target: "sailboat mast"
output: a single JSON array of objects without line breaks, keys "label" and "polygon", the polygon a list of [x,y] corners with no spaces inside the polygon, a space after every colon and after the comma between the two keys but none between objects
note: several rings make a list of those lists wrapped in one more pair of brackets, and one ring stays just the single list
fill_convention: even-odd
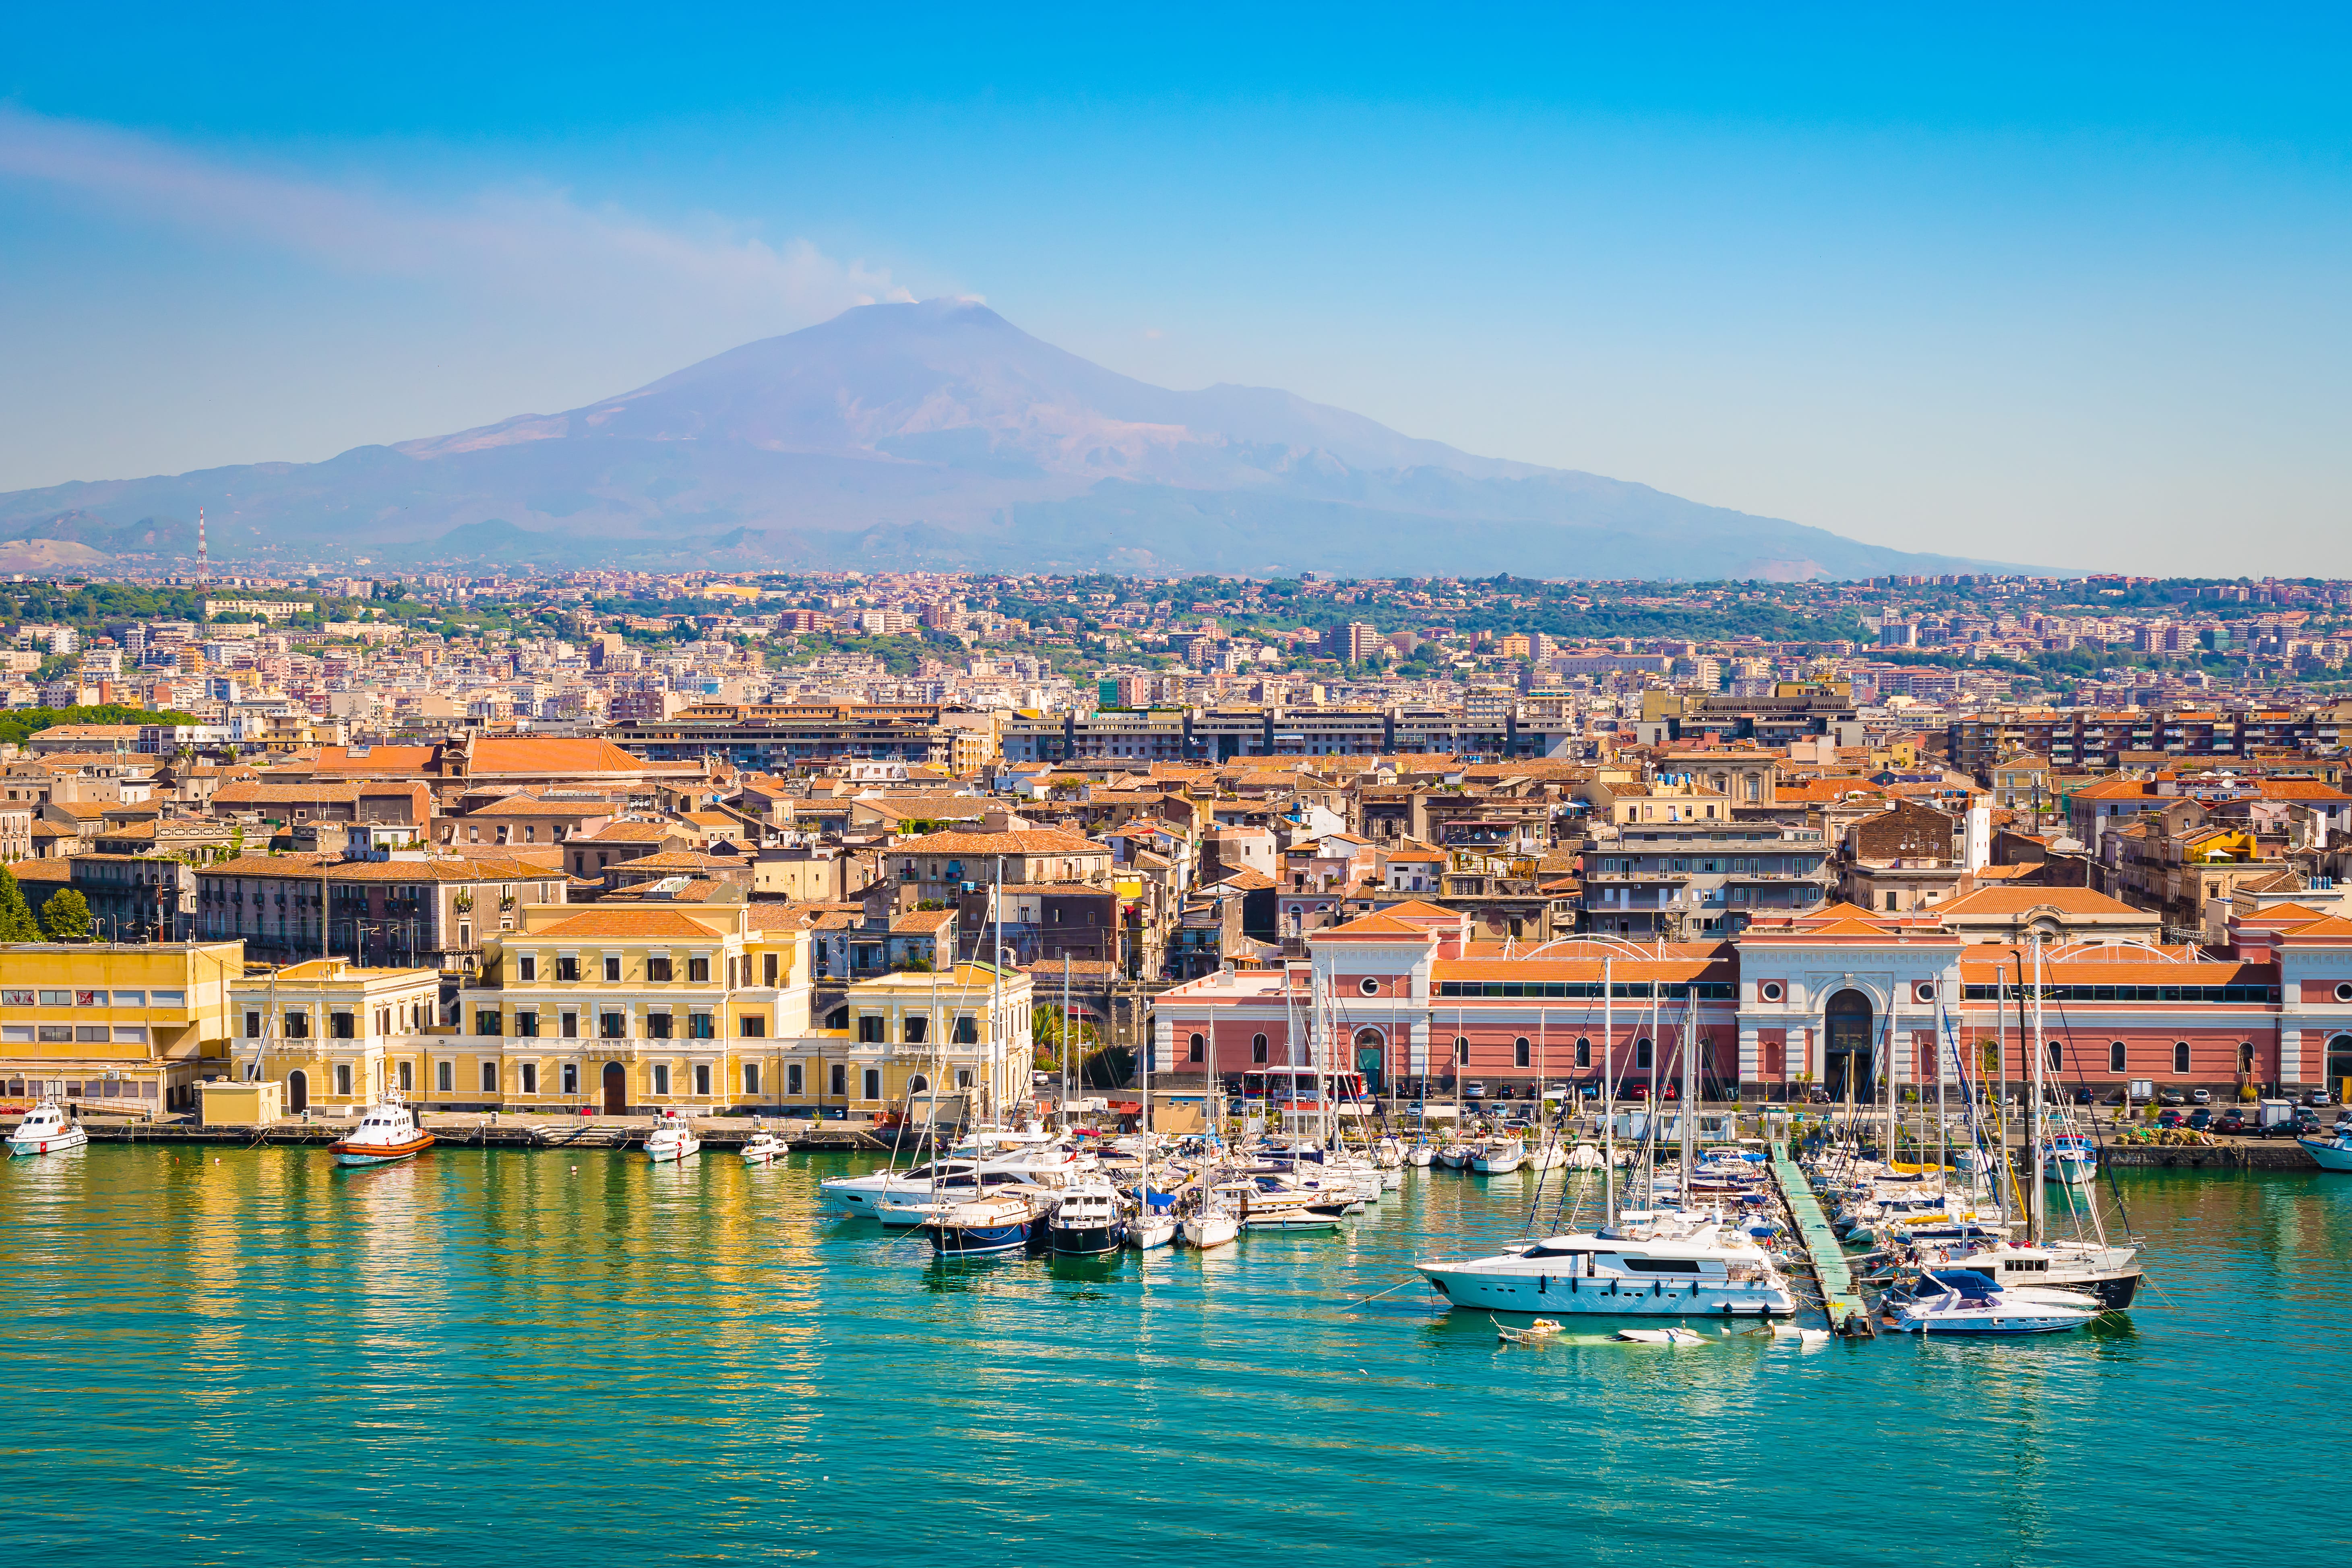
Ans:
[{"label": "sailboat mast", "polygon": [[2043,1017],[2042,945],[2038,933],[2033,942],[2032,1003],[2032,1038],[2028,1042],[2031,1079],[2028,1137],[2028,1159],[2030,1191],[2030,1242],[2037,1247],[2042,1244],[2046,1236],[2047,1205],[2043,1178],[2042,1131],[2046,1027]]},{"label": "sailboat mast", "polygon": [[1613,1226],[1615,1214],[1613,1084],[1613,955],[1603,955],[1603,1025],[1602,1080],[1604,1204],[1602,1212],[1603,1226]]}]

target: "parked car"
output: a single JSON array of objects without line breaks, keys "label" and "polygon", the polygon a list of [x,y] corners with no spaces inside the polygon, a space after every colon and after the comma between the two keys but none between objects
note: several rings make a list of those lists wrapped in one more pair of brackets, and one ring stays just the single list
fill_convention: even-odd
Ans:
[{"label": "parked car", "polygon": [[2187,1096],[2183,1090],[2174,1088],[2166,1088],[2158,1091],[2158,1101],[2160,1105],[2169,1107],[2180,1107],[2188,1103]]},{"label": "parked car", "polygon": [[2202,1132],[2209,1130],[2215,1119],[2214,1112],[2209,1108],[2200,1108],[2190,1110],[2187,1121],[2187,1125],[2190,1130]]},{"label": "parked car", "polygon": [[2307,1092],[2304,1103],[2310,1107],[2320,1108],[2327,1107],[2333,1103],[2332,1098],[2325,1089],[2315,1089]]},{"label": "parked car", "polygon": [[2317,1136],[2320,1131],[2320,1122],[2309,1110],[2298,1108],[2292,1116],[2271,1122],[2261,1130],[2264,1138]]},{"label": "parked car", "polygon": [[2159,1112],[2155,1123],[2160,1129],[2173,1129],[2181,1127],[2186,1122],[2186,1118],[2181,1110],[2175,1109],[2168,1109]]},{"label": "parked car", "polygon": [[2074,1103],[2079,1106],[2089,1107],[2095,1105],[2094,1092],[2086,1087],[2075,1091]]},{"label": "parked car", "polygon": [[2339,1114],[2332,1127],[2332,1131],[2335,1136],[2340,1137],[2352,1136],[2352,1110],[2347,1110]]},{"label": "parked car", "polygon": [[2189,1098],[2191,1103],[2200,1107],[2211,1104],[2211,1094],[2209,1089],[2202,1088],[2191,1089]]},{"label": "parked car", "polygon": [[2225,1108],[2212,1121],[2209,1130],[2217,1134],[2244,1135],[2256,1131],[2252,1119],[2241,1110],[2234,1108]]},{"label": "parked car", "polygon": [[1481,1082],[1473,1081],[1464,1084],[1464,1096],[1469,1099],[1483,1099],[1486,1093],[1486,1086]]}]

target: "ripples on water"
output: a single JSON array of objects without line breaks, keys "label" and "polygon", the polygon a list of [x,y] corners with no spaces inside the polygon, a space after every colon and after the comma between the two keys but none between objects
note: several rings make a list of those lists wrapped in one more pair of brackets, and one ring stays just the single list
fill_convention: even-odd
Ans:
[{"label": "ripples on water", "polygon": [[1420,1173],[1343,1237],[1246,1237],[1235,1248],[1102,1262],[930,1261],[920,1239],[816,1215],[815,1182],[852,1163],[825,1156],[761,1171],[725,1156],[664,1170],[617,1154],[439,1152],[390,1170],[338,1173],[318,1153],[103,1148],[0,1171],[6,1231],[0,1307],[10,1387],[0,1426],[0,1523],[12,1558],[115,1563],[831,1559],[860,1564],[1282,1560],[1287,1563],[2029,1563],[2084,1555],[2212,1564],[2284,1555],[2294,1527],[2333,1504],[2330,1404],[2352,1385],[2342,1329],[2352,1180],[2139,1173],[2126,1187],[2157,1272],[2128,1327],[2009,1345],[1887,1341],[1806,1351],[1742,1338],[1681,1352],[1591,1342],[1500,1351],[1484,1314],[1438,1314],[1418,1284],[1362,1306],[1425,1248],[1517,1232],[1526,1179]]}]

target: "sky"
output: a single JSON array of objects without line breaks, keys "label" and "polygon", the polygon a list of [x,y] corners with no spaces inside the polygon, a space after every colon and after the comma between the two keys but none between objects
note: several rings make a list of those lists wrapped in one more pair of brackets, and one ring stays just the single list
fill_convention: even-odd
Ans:
[{"label": "sky", "polygon": [[2095,571],[2352,575],[2352,206],[2347,206],[2352,14],[2337,8],[1639,6],[953,9],[617,8],[12,7],[0,20],[0,490],[266,460],[301,460],[583,404],[867,300],[973,295],[1045,340],[1155,384],[1276,385],[1475,452],[1600,473],[1900,548]]}]

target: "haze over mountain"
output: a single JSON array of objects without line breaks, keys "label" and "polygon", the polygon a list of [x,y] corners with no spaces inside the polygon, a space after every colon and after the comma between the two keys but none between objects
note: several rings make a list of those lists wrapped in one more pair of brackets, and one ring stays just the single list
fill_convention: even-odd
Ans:
[{"label": "haze over mountain", "polygon": [[987,568],[1381,575],[1423,574],[1666,578],[1803,578],[1983,569],[1994,563],[1871,546],[1793,522],[1702,505],[1633,482],[1474,456],[1281,391],[1231,385],[1172,392],[1118,374],[1031,337],[978,302],[940,300],[860,307],[810,329],[743,345],[625,395],[558,415],[528,415],[448,436],[354,449],[320,464],[260,463],[161,478],[74,483],[1,496],[0,552],[33,552],[47,565],[125,554],[192,555],[196,508],[205,509],[215,558],[838,569]]}]

